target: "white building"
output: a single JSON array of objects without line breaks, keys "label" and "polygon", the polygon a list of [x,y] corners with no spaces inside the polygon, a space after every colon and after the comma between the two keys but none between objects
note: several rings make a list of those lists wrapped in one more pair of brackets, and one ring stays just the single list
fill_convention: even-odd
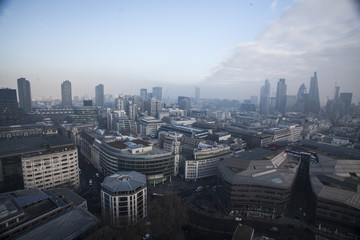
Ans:
[{"label": "white building", "polygon": [[230,150],[230,146],[226,145],[215,145],[213,146],[200,143],[198,148],[194,150],[193,154],[194,158],[193,160],[185,160],[185,180],[196,180],[207,177],[216,175],[217,167],[220,161],[227,157],[231,156]]},{"label": "white building", "polygon": [[109,220],[111,225],[115,227],[120,227],[126,225],[136,224],[140,220],[147,216],[147,196],[146,175],[133,171],[130,172],[119,172],[105,178],[103,183],[101,185],[101,202],[103,219]]},{"label": "white building", "polygon": [[24,189],[33,188],[38,188],[43,190],[60,186],[66,186],[77,189],[80,185],[77,147],[61,147],[61,149],[51,150],[44,152],[33,153],[22,156],[22,166],[24,185]]},{"label": "white building", "polygon": [[158,129],[162,126],[167,124],[163,122],[162,121],[150,116],[147,116],[140,119],[140,133],[142,136],[147,135],[156,136]]}]

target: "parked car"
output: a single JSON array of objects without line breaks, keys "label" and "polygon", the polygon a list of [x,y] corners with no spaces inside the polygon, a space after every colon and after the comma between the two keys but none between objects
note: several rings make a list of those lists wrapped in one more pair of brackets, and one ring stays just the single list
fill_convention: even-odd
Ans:
[{"label": "parked car", "polygon": [[241,220],[242,222],[242,219],[238,217],[236,217],[235,220],[236,221],[240,222]]},{"label": "parked car", "polygon": [[278,227],[273,226],[269,228],[269,231],[275,232],[279,231]]}]

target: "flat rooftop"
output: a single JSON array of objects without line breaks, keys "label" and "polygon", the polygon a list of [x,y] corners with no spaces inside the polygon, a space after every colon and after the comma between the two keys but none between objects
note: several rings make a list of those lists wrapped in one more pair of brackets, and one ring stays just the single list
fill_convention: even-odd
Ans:
[{"label": "flat rooftop", "polygon": [[59,135],[50,135],[45,137],[41,136],[31,136],[15,138],[8,139],[4,139],[0,140],[0,156],[4,157],[6,156],[10,156],[24,154],[37,152],[44,151],[49,151],[47,144],[52,148],[68,145],[70,147],[74,145],[71,140],[63,136]]},{"label": "flat rooftop", "polygon": [[139,139],[134,139],[136,140],[125,140],[109,142],[107,144],[114,148],[123,149],[135,147],[136,145],[139,146],[141,145],[145,147],[149,146],[149,143],[148,143],[144,141]]},{"label": "flat rooftop", "polygon": [[72,209],[57,217],[45,222],[39,226],[28,231],[16,238],[20,240],[34,239],[51,240],[58,240],[62,239],[64,240],[68,240],[76,238],[90,228],[96,225],[98,221],[96,217],[92,214],[86,210],[79,206]]}]

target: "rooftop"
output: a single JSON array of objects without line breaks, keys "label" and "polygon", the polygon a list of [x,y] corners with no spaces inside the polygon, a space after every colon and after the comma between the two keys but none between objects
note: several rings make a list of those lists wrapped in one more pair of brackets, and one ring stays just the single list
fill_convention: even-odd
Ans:
[{"label": "rooftop", "polygon": [[60,135],[52,135],[50,136],[46,136],[46,139],[42,136],[33,136],[5,139],[0,140],[0,156],[8,156],[24,154],[37,152],[44,151],[49,151],[47,144],[48,144],[50,148],[55,148],[59,146],[69,145],[70,146],[74,146],[70,139]]},{"label": "rooftop", "polygon": [[102,184],[101,183],[102,187],[106,188],[112,191],[113,192],[120,192],[133,191],[140,187],[145,186],[146,186],[146,177],[145,175],[138,172],[132,171],[127,171],[125,172],[119,172],[105,178]]},{"label": "rooftop", "polygon": [[355,208],[360,209],[360,160],[337,160],[328,158],[324,156],[319,155],[319,164],[312,164],[310,168],[310,179],[313,191],[317,196],[319,198],[327,199],[333,201],[341,203],[346,204]]},{"label": "rooftop", "polygon": [[66,212],[58,217],[54,218],[35,228],[31,229],[18,237],[19,240],[26,239],[31,239],[54,240],[59,239],[68,240],[73,239],[77,237],[90,228],[96,225],[98,221],[96,217],[86,210],[79,206]]},{"label": "rooftop", "polygon": [[266,155],[262,154],[258,154],[258,159],[255,158],[251,159],[250,156],[246,156],[246,158],[240,157],[229,158],[219,163],[219,169],[223,179],[232,184],[249,184],[280,188],[289,188],[295,179],[299,164],[299,159],[291,156],[284,152],[282,152],[269,159],[262,160]]}]

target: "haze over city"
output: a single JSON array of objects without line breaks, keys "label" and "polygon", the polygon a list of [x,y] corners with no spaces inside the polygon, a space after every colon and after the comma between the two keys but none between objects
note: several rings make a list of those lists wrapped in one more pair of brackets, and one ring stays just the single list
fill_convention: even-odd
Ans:
[{"label": "haze over city", "polygon": [[321,104],[324,104],[328,98],[333,98],[335,84],[339,85],[344,92],[353,92],[353,102],[358,103],[360,94],[360,88],[358,83],[360,55],[360,33],[359,6],[356,1],[273,1],[197,1],[165,2],[159,1],[123,2],[111,1],[105,3],[100,1],[63,1],[59,2],[39,1],[6,1],[1,3],[0,22],[0,87],[16,88],[16,80],[21,77],[25,77],[31,81],[32,98],[47,96],[60,97],[60,84],[65,80],[70,80],[73,85],[73,95],[83,95],[94,96],[94,87],[99,83],[104,84],[106,94],[138,94],[140,88],[150,88],[154,86],[162,86],[166,94],[163,98],[181,95],[194,96],[194,86],[201,87],[201,98],[212,98],[245,99],[252,95],[259,96],[259,90],[265,79],[270,80],[272,96],[276,91],[276,83],[281,77],[286,79],[289,94],[295,94],[302,83],[309,87],[310,78],[315,70],[318,74]]}]

